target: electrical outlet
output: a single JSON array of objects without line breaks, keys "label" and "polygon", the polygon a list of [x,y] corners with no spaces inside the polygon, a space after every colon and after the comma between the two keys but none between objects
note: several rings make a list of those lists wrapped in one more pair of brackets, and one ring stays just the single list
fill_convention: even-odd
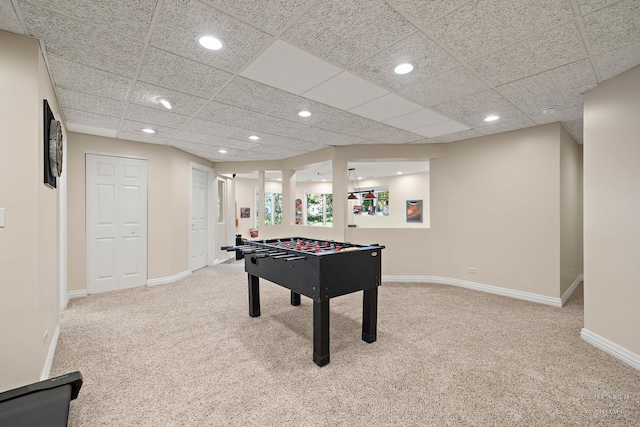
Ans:
[{"label": "electrical outlet", "polygon": [[473,267],[468,267],[468,272],[474,274],[478,273],[477,272],[477,268]]}]

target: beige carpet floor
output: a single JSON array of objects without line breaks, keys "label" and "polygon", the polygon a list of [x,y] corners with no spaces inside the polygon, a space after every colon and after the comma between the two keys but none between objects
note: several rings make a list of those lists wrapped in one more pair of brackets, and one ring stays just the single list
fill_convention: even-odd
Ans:
[{"label": "beige carpet floor", "polygon": [[583,318],[582,285],[578,288],[565,307],[557,308],[445,285],[384,283],[379,292],[378,340],[370,345],[360,339],[362,293],[331,299],[331,364],[321,368],[312,362],[312,301],[304,297],[299,308],[289,305],[289,290],[268,282],[261,281],[261,318],[248,317],[247,279],[240,261],[199,270],[187,278],[171,284],[107,293],[71,300],[61,319],[61,331],[51,375],[80,370],[85,379],[79,398],[71,403],[70,426],[546,426],[640,426],[640,373],[579,339]]}]

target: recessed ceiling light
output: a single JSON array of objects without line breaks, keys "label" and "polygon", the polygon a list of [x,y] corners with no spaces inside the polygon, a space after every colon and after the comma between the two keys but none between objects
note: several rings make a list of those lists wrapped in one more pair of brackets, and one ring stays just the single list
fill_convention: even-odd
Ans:
[{"label": "recessed ceiling light", "polygon": [[260,138],[260,137],[256,135],[253,135],[249,136],[249,139],[254,140],[259,140]]},{"label": "recessed ceiling light", "polygon": [[484,121],[491,122],[499,119],[500,117],[501,116],[493,115],[488,115],[484,120]]},{"label": "recessed ceiling light", "polygon": [[177,103],[174,101],[170,99],[162,97],[158,97],[157,100],[163,107],[170,110],[176,107]]},{"label": "recessed ceiling light", "polygon": [[310,112],[306,110],[303,110],[298,113],[298,114],[301,118],[302,117],[306,118],[311,116],[312,115],[311,112]]},{"label": "recessed ceiling light", "polygon": [[397,175],[402,175],[402,172],[397,172]]},{"label": "recessed ceiling light", "polygon": [[542,113],[546,115],[552,114],[556,112],[558,108],[557,106],[550,106],[542,109]]},{"label": "recessed ceiling light", "polygon": [[415,66],[411,63],[405,62],[407,63],[401,63],[395,66],[393,70],[396,74],[402,75],[407,74],[414,70]]},{"label": "recessed ceiling light", "polygon": [[227,150],[223,149],[219,149],[221,150],[218,150],[218,152],[223,154],[227,153]]},{"label": "recessed ceiling light", "polygon": [[143,127],[142,132],[149,134],[155,134],[157,131],[151,128],[144,128]]},{"label": "recessed ceiling light", "polygon": [[203,47],[210,50],[221,50],[224,46],[223,42],[215,36],[208,34],[204,34],[196,37],[197,42]]}]

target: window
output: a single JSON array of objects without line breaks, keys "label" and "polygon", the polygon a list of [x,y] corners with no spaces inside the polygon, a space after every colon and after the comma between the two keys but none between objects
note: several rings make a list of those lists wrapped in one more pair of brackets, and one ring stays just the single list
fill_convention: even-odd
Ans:
[{"label": "window", "polygon": [[225,204],[224,206],[225,194],[225,181],[221,180],[218,180],[217,206],[218,210],[218,223],[224,223],[224,210]]},{"label": "window", "polygon": [[333,217],[332,194],[306,194],[307,206],[307,225],[316,226],[325,226],[332,227],[333,223]]},{"label": "window", "polygon": [[267,225],[273,225],[282,224],[282,193],[265,193],[265,202],[264,206],[265,222],[263,222]]}]

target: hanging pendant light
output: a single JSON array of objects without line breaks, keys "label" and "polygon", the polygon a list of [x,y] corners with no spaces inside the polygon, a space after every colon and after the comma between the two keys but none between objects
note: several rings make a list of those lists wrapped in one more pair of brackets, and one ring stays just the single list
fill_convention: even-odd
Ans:
[{"label": "hanging pendant light", "polygon": [[[353,174],[356,186],[353,186],[354,190],[359,190],[359,186],[357,181],[357,177],[355,174],[355,168],[349,168],[348,171],[348,178],[347,176],[348,183],[352,174]],[[358,200],[358,195],[357,197],[354,193],[359,191],[351,191],[353,192],[349,192],[348,199],[349,200]]]},{"label": "hanging pendant light", "polygon": [[369,191],[364,197],[364,199],[370,199],[368,200],[374,199],[376,198],[373,192],[373,190]]}]

